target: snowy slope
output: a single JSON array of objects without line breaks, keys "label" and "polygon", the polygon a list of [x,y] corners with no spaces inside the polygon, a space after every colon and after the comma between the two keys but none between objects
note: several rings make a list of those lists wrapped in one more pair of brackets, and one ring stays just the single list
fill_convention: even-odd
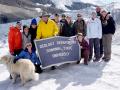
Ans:
[{"label": "snowy slope", "polygon": [[79,4],[79,2],[88,3],[96,5],[103,6],[103,7],[109,4],[114,2],[115,3],[115,7],[110,7],[113,8],[120,8],[119,4],[117,3],[120,3],[120,0],[103,0],[105,1],[101,0],[51,0],[55,5],[57,8],[65,10],[67,10],[69,9],[65,6],[68,5],[66,6],[71,6],[74,2],[78,2]]},{"label": "snowy slope", "polygon": [[[20,82],[19,79],[18,79],[16,84],[12,84],[11,80],[9,78],[9,74],[6,68],[3,64],[0,64],[0,90],[120,90],[120,85],[119,87],[120,81],[120,59],[119,61],[120,55],[120,32],[118,29],[114,38],[112,49],[113,50],[112,55],[112,59],[111,61],[107,63],[103,62],[96,63],[90,62],[88,66],[85,66],[81,63],[80,65],[72,64],[63,65],[57,68],[56,70],[52,71],[48,69],[46,70],[39,76],[41,78],[37,81],[33,81],[29,82],[23,87],[20,86]],[[8,50],[7,35],[8,26],[12,24],[11,23],[9,24],[4,24],[0,25],[0,30],[2,31],[0,34],[0,57],[5,54],[8,54]],[[29,24],[31,20],[27,20],[25,21],[21,21],[27,24]]]}]

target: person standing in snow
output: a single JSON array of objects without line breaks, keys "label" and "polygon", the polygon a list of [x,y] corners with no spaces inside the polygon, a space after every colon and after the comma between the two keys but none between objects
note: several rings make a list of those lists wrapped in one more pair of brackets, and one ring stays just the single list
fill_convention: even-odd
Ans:
[{"label": "person standing in snow", "polygon": [[30,43],[31,41],[31,36],[29,32],[29,27],[25,25],[23,26],[22,39],[22,49],[23,49],[27,48],[25,47],[28,42]]},{"label": "person standing in snow", "polygon": [[61,34],[63,27],[63,25],[67,23],[66,16],[65,14],[62,14],[60,22],[60,34]]},{"label": "person standing in snow", "polygon": [[89,40],[90,49],[89,62],[92,58],[93,54],[93,48],[94,46],[95,58],[93,61],[99,61],[100,59],[100,40],[102,37],[102,29],[101,22],[99,18],[97,18],[97,16],[96,12],[92,12],[92,16],[90,20],[88,21],[87,28],[87,37]]},{"label": "person standing in snow", "polygon": [[64,23],[63,26],[61,30],[60,36],[68,37],[73,36],[75,35],[75,31],[73,29],[73,24],[70,16],[67,16],[66,18],[67,22]]},{"label": "person standing in snow", "polygon": [[36,39],[50,38],[51,37],[58,35],[59,31],[57,26],[55,22],[53,20],[49,19],[49,15],[47,13],[43,13],[41,17],[41,21],[40,19],[37,30],[37,34]]},{"label": "person standing in snow", "polygon": [[57,24],[59,24],[59,14],[56,13],[56,14],[50,16],[51,19]]},{"label": "person standing in snow", "polygon": [[56,13],[56,14],[50,16],[50,19],[54,21],[58,27],[60,33],[60,23],[59,18],[59,14]]},{"label": "person standing in snow", "polygon": [[37,33],[36,35],[37,31],[37,22],[35,18],[33,20],[32,18],[31,24],[29,30],[30,35],[31,33],[31,39],[32,47],[35,51],[36,50],[35,46],[34,41],[36,38]]},{"label": "person standing in snow", "polygon": [[[15,27],[13,26],[11,26],[9,31],[8,34],[8,39],[9,51],[11,55],[17,56],[22,50],[22,35],[20,31],[21,29],[21,22],[17,22]],[[10,79],[12,79],[11,75],[10,74]]]},{"label": "person standing in snow", "polygon": [[82,36],[86,36],[86,31],[87,27],[85,21],[83,19],[81,14],[77,14],[77,20],[74,22],[73,27],[74,31],[75,29],[76,34],[81,33],[84,35]]},{"label": "person standing in snow", "polygon": [[60,22],[62,24],[66,23],[66,15],[64,14],[62,14]]},{"label": "person standing in snow", "polygon": [[[101,9],[98,5],[96,8],[97,17],[100,18],[100,21],[102,16],[101,13]],[[103,55],[103,42],[101,37],[100,42],[100,57],[104,56]]]},{"label": "person standing in snow", "polygon": [[103,40],[103,45],[104,53],[104,57],[102,59],[107,62],[111,59],[111,51],[112,37],[114,34],[116,29],[115,25],[115,21],[114,20],[109,14],[110,13],[107,13],[104,9],[101,13],[102,15],[101,19],[102,25]]},{"label": "person standing in snow", "polygon": [[98,5],[96,8],[96,12],[99,19],[101,16],[101,9]]},{"label": "person standing in snow", "polygon": [[[59,31],[57,26],[55,22],[53,20],[49,19],[49,15],[48,14],[44,12],[43,14],[42,12],[41,20],[39,22],[37,30],[37,34],[36,39],[43,39],[53,37],[57,35],[58,35]],[[55,68],[55,66],[52,66],[51,69],[54,70]]]},{"label": "person standing in snow", "polygon": [[21,52],[22,48],[22,36],[20,31],[21,29],[21,23],[19,22],[17,22],[15,28],[14,26],[10,27],[10,29],[8,35],[8,41],[10,54],[15,56],[19,54]]}]

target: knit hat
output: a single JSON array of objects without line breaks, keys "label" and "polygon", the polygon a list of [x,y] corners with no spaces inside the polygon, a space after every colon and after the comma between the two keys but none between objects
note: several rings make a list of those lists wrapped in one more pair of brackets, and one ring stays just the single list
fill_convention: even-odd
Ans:
[{"label": "knit hat", "polygon": [[37,25],[37,22],[35,18],[33,20],[32,18],[31,25]]}]

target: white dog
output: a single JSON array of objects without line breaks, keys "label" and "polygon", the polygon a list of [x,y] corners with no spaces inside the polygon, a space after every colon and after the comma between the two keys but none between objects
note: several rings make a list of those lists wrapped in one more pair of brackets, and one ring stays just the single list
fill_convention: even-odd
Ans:
[{"label": "white dog", "polygon": [[34,65],[30,60],[26,59],[22,59],[18,60],[14,65],[13,60],[13,56],[6,55],[6,56],[1,57],[1,61],[7,66],[8,70],[11,75],[13,79],[13,83],[17,82],[16,81],[17,74],[18,75],[20,75],[21,83],[23,86],[27,81],[31,80],[35,80],[35,78],[37,74],[35,72],[35,66]]}]

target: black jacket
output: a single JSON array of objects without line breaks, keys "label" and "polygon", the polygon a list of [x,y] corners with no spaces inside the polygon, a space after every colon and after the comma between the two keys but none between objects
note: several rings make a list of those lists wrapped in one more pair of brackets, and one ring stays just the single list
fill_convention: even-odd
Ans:
[{"label": "black jacket", "polygon": [[74,30],[73,29],[73,23],[68,24],[68,22],[67,22],[65,23],[64,23],[61,31],[60,36],[71,37],[69,36],[74,36],[75,34]]},{"label": "black jacket", "polygon": [[33,41],[36,37],[37,28],[33,29],[30,25],[29,31],[31,35],[31,41]]},{"label": "black jacket", "polygon": [[115,26],[115,22],[112,17],[108,17],[110,18],[107,20],[104,19],[104,21],[101,17],[102,29],[103,36],[105,34],[114,34],[116,29]]},{"label": "black jacket", "polygon": [[35,49],[34,39],[35,41],[36,38],[37,33],[36,35],[37,32],[37,28],[33,29],[30,25],[29,32],[31,35],[31,41],[33,49]]},{"label": "black jacket", "polygon": [[79,21],[77,20],[75,21],[73,25],[73,28],[75,32],[75,34],[82,33],[84,37],[85,35],[86,37],[86,32],[87,26],[84,20],[83,19]]}]

